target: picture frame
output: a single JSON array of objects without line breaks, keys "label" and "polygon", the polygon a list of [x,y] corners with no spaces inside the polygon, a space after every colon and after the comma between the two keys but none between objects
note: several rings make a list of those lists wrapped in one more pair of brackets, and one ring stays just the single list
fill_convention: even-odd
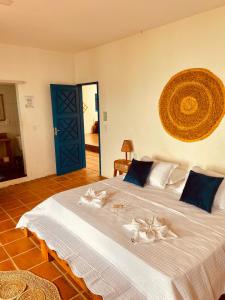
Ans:
[{"label": "picture frame", "polygon": [[6,120],[5,111],[4,102],[4,98],[3,94],[0,94],[0,121],[5,121]]}]

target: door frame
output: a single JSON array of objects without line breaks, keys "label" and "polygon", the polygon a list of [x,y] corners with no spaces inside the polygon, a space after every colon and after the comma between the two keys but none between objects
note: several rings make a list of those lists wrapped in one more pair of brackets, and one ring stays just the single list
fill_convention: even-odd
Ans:
[{"label": "door frame", "polygon": [[56,166],[56,172],[57,176],[63,175],[68,173],[71,172],[82,169],[86,167],[85,147],[84,130],[83,109],[83,104],[80,92],[80,88],[79,85],[75,84],[50,84],[51,97],[52,105],[52,110],[53,124],[54,132],[56,127],[58,127],[58,123],[57,121],[58,119],[56,105],[55,101],[53,101],[53,97],[55,97],[56,93],[56,89],[67,88],[72,89],[70,88],[74,88],[76,93],[76,96],[79,102],[79,110],[80,120],[81,148],[82,154],[81,159],[81,163],[82,167],[77,169],[72,168],[71,170],[66,170],[66,171],[59,168],[58,167],[57,161],[60,153],[59,148],[58,149],[59,144],[57,144],[55,134],[54,135],[55,152]]},{"label": "door frame", "polygon": [[[91,82],[81,83],[77,84],[79,91],[79,95],[81,98],[81,102],[83,107],[83,99],[82,86],[91,85],[92,85],[96,84],[97,88],[98,102],[98,120],[99,128],[98,136],[99,154],[99,173],[100,177],[102,173],[101,166],[101,133],[100,135],[101,128],[100,123],[101,125],[100,116],[100,112],[99,89],[99,82],[97,81],[93,81],[95,82]],[[85,136],[84,138],[84,148],[85,146]],[[85,155],[85,165],[86,163],[86,153]],[[83,125],[84,127],[84,123],[83,121]],[[84,117],[84,112],[83,115]]]}]

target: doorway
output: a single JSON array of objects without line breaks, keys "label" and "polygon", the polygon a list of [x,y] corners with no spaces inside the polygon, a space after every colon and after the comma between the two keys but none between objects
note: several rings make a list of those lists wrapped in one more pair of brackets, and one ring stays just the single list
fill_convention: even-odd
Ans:
[{"label": "doorway", "polygon": [[99,103],[98,85],[97,81],[92,83],[88,83],[75,85],[66,85],[52,84],[50,85],[51,91],[52,107],[55,145],[56,167],[57,175],[62,175],[86,167],[90,171],[101,175],[100,152]]},{"label": "doorway", "polygon": [[86,165],[87,169],[99,173],[100,175],[100,146],[99,113],[99,100],[98,87],[98,83],[94,82],[95,83],[89,83],[81,84],[81,88],[83,108],[84,131],[85,143]]},{"label": "doorway", "polygon": [[26,176],[25,172],[24,163],[23,152],[22,148],[20,127],[18,110],[17,103],[17,97],[16,88],[15,84],[7,83],[1,83],[0,86],[0,182],[6,181],[19,178]]}]

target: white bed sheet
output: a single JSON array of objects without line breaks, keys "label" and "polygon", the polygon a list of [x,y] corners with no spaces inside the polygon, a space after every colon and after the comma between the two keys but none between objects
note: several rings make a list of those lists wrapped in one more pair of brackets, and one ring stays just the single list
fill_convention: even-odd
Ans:
[{"label": "white bed sheet", "polygon": [[[23,216],[16,227],[27,227],[36,232],[39,236],[47,241],[48,245],[71,264],[75,264],[74,254],[80,257],[81,252],[75,253],[75,243],[70,247],[71,240],[77,240],[87,245],[89,255],[84,260],[88,258],[92,248],[101,261],[101,266],[105,271],[109,265],[113,272],[98,272],[98,289],[83,275],[89,288],[97,294],[101,294],[106,299],[140,299],[144,298],[157,300],[184,299],[191,300],[202,299],[217,300],[223,291],[225,283],[225,211],[214,210],[211,215],[195,207],[179,201],[176,194],[168,190],[159,190],[151,187],[141,188],[122,181],[121,178],[114,178],[89,185],[97,191],[106,190],[110,195],[110,201],[101,209],[77,204],[80,197],[87,190],[88,186],[70,190],[51,197]],[[170,228],[180,237],[174,240],[160,241],[146,245],[140,244],[134,245],[129,239],[123,226],[131,221],[135,217],[143,218],[155,215],[166,219]],[[125,202],[126,208],[120,210],[117,216],[112,210],[112,203]],[[122,288],[114,283],[117,281],[126,282]],[[124,297],[124,290],[129,291],[129,296]],[[114,280],[113,286],[109,286],[113,276]],[[63,234],[58,234],[60,227]],[[102,288],[105,282],[108,287]],[[95,264],[93,259],[90,264]],[[74,269],[76,276],[78,271]]]}]

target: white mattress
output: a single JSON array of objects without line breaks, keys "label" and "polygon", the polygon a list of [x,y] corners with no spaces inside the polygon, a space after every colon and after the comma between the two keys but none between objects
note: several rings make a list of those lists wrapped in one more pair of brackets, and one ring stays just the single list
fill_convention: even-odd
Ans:
[{"label": "white mattress", "polygon": [[[170,190],[160,190],[148,187],[141,188],[125,182],[119,177],[95,183],[91,185],[96,191],[105,190],[110,194],[110,201],[102,208],[94,208],[78,204],[79,198],[87,190],[88,186],[70,190],[51,197],[23,216],[16,227],[27,227],[37,233],[39,237],[45,239],[50,248],[56,250],[59,256],[69,262],[75,274],[84,278],[88,286],[94,293],[102,295],[104,299],[152,299],[156,300],[189,299],[195,300],[200,299],[217,300],[224,290],[225,280],[225,211],[215,210],[210,214],[188,204],[178,201],[178,196]],[[145,218],[154,215],[165,218],[170,228],[179,236],[176,240],[159,241],[149,244],[133,244],[128,237],[122,225],[129,223],[135,217]],[[117,216],[112,210],[112,205],[121,201],[126,204],[126,208],[120,210]],[[90,267],[85,272],[81,271],[85,263]]]}]

